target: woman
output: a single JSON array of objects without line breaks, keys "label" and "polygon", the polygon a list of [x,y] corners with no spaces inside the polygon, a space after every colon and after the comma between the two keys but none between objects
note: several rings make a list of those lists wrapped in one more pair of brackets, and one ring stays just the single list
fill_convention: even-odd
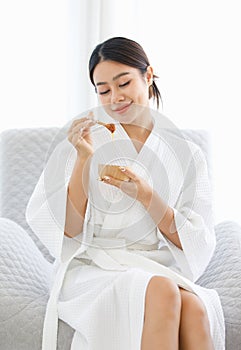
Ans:
[{"label": "woman", "polygon": [[[99,44],[92,53],[89,63],[90,78],[106,113],[105,120],[116,128],[113,140],[107,127],[97,125],[96,114],[102,115],[98,109],[75,120],[68,130],[68,141],[63,141],[53,152],[29,202],[26,215],[30,225],[56,259],[55,263],[56,273],[47,308],[43,336],[43,349],[56,349],[57,317],[68,323],[76,330],[71,349],[118,349],[145,350],[149,349],[224,350],[224,322],[220,301],[216,292],[197,286],[195,282],[208,265],[215,247],[215,236],[212,224],[209,184],[205,160],[199,148],[182,137],[168,120],[150,109],[149,102],[153,98],[159,106],[160,94],[155,82],[156,77],[145,53],[140,45],[129,39],[116,37]],[[104,174],[98,173],[100,164],[117,165],[119,173],[125,177],[127,181],[111,172]]]}]

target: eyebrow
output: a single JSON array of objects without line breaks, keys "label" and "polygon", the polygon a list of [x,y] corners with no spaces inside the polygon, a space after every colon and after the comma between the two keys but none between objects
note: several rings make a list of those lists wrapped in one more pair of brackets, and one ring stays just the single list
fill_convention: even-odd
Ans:
[{"label": "eyebrow", "polygon": [[[113,77],[112,81],[114,81],[121,77],[122,76],[130,74],[130,72],[124,72],[120,73],[114,77]],[[107,82],[99,82],[95,84],[97,85],[95,86],[103,85],[107,84]]]}]

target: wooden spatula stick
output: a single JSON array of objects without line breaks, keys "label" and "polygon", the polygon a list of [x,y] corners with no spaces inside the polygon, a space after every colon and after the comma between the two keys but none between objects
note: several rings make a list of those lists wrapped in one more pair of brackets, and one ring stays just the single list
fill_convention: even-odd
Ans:
[{"label": "wooden spatula stick", "polygon": [[102,122],[98,120],[97,119],[96,123],[105,127],[112,133],[114,133],[116,128],[115,125],[115,124],[110,123],[110,124]]}]

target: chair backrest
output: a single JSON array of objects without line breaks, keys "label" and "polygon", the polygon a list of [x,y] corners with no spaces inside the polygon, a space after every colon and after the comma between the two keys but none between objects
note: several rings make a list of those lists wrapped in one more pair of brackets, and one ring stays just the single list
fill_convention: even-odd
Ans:
[{"label": "chair backrest", "polygon": [[2,132],[0,136],[0,216],[13,220],[25,229],[29,234],[45,257],[49,260],[52,260],[47,250],[35,235],[25,220],[25,212],[28,201],[32,193],[40,175],[46,163],[46,159],[51,148],[63,139],[66,135],[63,131],[58,128],[38,128],[12,129]]},{"label": "chair backrest", "polygon": [[[66,137],[66,130],[54,127],[52,128],[40,128],[12,129],[4,131],[0,135],[0,216],[13,220],[25,229],[29,234],[45,257],[49,260],[52,260],[47,250],[34,234],[26,222],[25,217],[25,209],[31,194],[46,163],[47,158],[56,145],[58,143]],[[183,135],[200,146],[206,157],[209,168],[210,170],[210,158],[209,153],[210,149],[208,133],[203,130],[183,130]]]}]

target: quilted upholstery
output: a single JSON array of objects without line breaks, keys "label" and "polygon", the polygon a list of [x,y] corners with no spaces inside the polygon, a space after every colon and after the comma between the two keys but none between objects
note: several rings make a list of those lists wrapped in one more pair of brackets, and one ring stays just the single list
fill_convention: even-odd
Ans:
[{"label": "quilted upholstery", "polygon": [[218,224],[215,228],[217,239],[217,243],[215,253],[205,272],[197,282],[204,287],[216,289],[220,297],[224,312],[226,331],[226,350],[241,350],[241,227],[234,222],[226,221]]},{"label": "quilted upholstery", "polygon": [[47,259],[52,260],[47,250],[38,239],[26,222],[25,217],[25,209],[30,196],[51,152],[56,144],[66,136],[66,130],[57,128],[37,128],[35,129],[14,129],[3,132],[0,136],[0,167],[1,171],[0,192],[0,215],[13,220],[26,230]]},{"label": "quilted upholstery", "polygon": [[[38,240],[25,221],[25,208],[30,195],[50,153],[56,144],[66,136],[66,129],[50,128],[42,128],[40,129],[30,129],[10,130],[3,132],[0,136],[1,145],[0,150],[0,216],[5,218],[0,219],[0,238],[1,242],[0,255],[0,349],[9,350],[36,350],[41,348],[41,334],[44,314],[48,297],[48,289],[52,268],[52,259],[47,250]],[[223,222],[216,226],[217,246],[212,260],[205,272],[198,282],[204,286],[216,289],[220,296],[224,310],[226,326],[226,350],[241,350],[241,227],[234,222]],[[200,131],[184,130],[184,135],[198,144],[204,150],[210,170],[210,147],[206,132]],[[73,332],[69,326],[60,321],[60,326],[58,350],[69,350]]]},{"label": "quilted upholstery", "polygon": [[[51,281],[52,264],[45,259],[25,230],[22,229],[19,225],[8,219],[0,218],[0,239],[1,243],[0,256],[0,350],[37,350],[41,349],[41,340],[44,316],[46,305],[48,298],[49,285]],[[64,323],[60,321],[59,328],[58,350],[64,350],[69,349],[73,333],[72,329]]]}]

